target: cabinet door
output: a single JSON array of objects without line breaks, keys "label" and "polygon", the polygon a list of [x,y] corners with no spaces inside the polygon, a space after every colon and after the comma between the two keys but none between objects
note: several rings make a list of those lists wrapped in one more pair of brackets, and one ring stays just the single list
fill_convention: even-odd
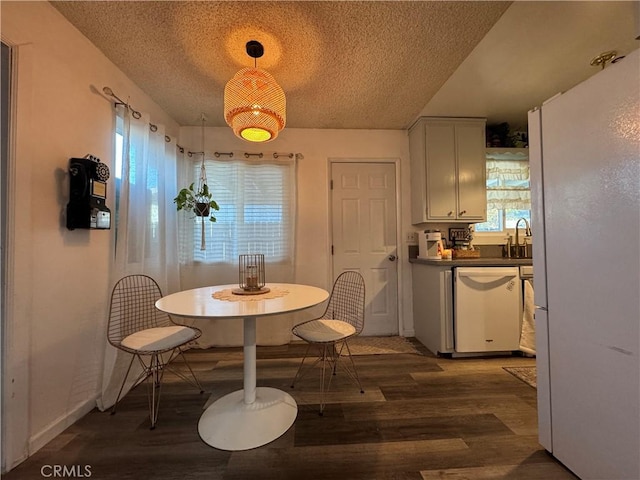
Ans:
[{"label": "cabinet door", "polygon": [[426,138],[425,144],[426,156],[426,185],[427,207],[427,218],[431,220],[450,220],[456,218],[456,201],[455,128],[452,122],[435,122],[426,124],[425,128]]},{"label": "cabinet door", "polygon": [[485,129],[484,122],[458,123],[455,128],[458,168],[458,209],[456,213],[457,218],[463,220],[484,221],[486,217],[486,178],[485,155]]},{"label": "cabinet door", "polygon": [[454,352],[453,313],[453,288],[451,268],[412,263],[413,285],[413,305],[415,337],[434,354]]}]

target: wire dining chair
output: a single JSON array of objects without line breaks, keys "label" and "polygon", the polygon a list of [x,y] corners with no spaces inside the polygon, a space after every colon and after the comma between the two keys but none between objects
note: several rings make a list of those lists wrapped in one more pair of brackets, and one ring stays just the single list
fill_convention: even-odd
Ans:
[{"label": "wire dining chair", "polygon": [[111,412],[115,414],[116,408],[135,359],[139,361],[142,371],[133,385],[146,378],[151,380],[148,383],[148,398],[151,429],[155,428],[158,416],[162,380],[165,369],[171,361],[180,355],[192,378],[175,369],[169,369],[175,374],[203,392],[202,388],[183,353],[183,348],[190,342],[200,337],[202,333],[199,329],[178,324],[166,313],[155,308],[155,302],[162,297],[162,292],[156,281],[147,275],[130,275],[122,278],[114,286],[111,297],[108,327],[108,340],[111,345],[132,355],[129,365]]},{"label": "wire dining chair", "polygon": [[[325,395],[330,389],[332,377],[336,375],[338,366],[342,367],[348,375],[360,387],[360,392],[364,393],[348,343],[350,338],[360,334],[364,328],[365,294],[365,284],[362,275],[355,271],[345,271],[338,276],[334,283],[327,307],[323,315],[319,318],[303,322],[293,327],[292,333],[309,344],[291,385],[293,389],[296,382],[305,376],[314,367],[322,361],[322,373],[320,399],[320,415],[323,415],[325,404]],[[318,350],[318,356],[314,363],[303,367],[311,346],[316,346]],[[340,360],[344,347],[348,355],[350,365],[345,365]],[[327,381],[327,370],[332,370]]]}]

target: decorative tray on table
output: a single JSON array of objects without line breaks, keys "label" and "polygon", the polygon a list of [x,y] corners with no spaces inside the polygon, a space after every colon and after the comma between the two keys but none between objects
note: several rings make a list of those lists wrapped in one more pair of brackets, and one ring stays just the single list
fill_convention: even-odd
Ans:
[{"label": "decorative tray on table", "polygon": [[458,249],[458,250],[454,249],[452,252],[452,258],[480,258],[480,251],[479,249],[471,250],[462,250]]},{"label": "decorative tray on table", "polygon": [[257,295],[266,293],[270,292],[270,288],[266,287],[263,287],[255,289],[250,289],[236,288],[232,290],[232,293],[236,295]]}]

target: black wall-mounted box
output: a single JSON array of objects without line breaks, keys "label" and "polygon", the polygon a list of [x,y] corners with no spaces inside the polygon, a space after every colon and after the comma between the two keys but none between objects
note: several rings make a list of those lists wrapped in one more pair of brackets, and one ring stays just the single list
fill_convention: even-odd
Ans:
[{"label": "black wall-mounted box", "polygon": [[88,229],[110,229],[111,212],[106,205],[107,187],[107,181],[109,177],[109,168],[97,158],[89,155],[84,158],[73,158],[69,159],[70,196],[66,211],[66,225],[69,230],[73,230],[77,228]]}]

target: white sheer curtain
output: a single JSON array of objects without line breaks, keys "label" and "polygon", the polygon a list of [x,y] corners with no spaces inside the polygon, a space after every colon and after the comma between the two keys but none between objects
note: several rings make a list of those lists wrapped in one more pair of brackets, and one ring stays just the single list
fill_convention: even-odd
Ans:
[{"label": "white sheer curtain", "polygon": [[[179,290],[179,271],[177,237],[177,218],[173,200],[177,185],[176,146],[175,141],[166,142],[164,126],[157,126],[157,131],[150,131],[150,117],[144,114],[138,119],[134,118],[126,107],[120,106],[118,110],[117,126],[122,139],[121,166],[116,164],[115,181],[117,185],[115,199],[116,211],[111,226],[115,227],[116,245],[112,273],[111,286],[124,276],[131,274],[145,274],[154,278],[165,294]],[[102,410],[113,405],[131,357],[108,344],[105,339],[106,347],[101,396],[98,400],[98,407]],[[135,379],[138,373],[133,371],[129,378]],[[132,385],[125,385],[124,395]]]}]

